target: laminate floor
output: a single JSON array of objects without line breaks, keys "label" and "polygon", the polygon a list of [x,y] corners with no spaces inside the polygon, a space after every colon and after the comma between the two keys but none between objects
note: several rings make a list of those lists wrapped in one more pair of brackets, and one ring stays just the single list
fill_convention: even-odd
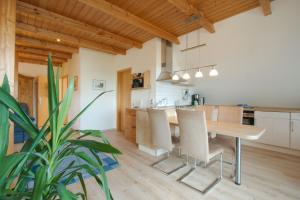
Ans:
[{"label": "laminate floor", "polygon": [[[190,168],[186,167],[169,176],[164,175],[159,171],[149,166],[158,159],[138,150],[137,146],[127,141],[121,133],[114,131],[109,131],[105,133],[115,147],[121,150],[123,154],[119,157],[120,167],[109,172],[108,175],[109,184],[115,200],[192,200],[207,199],[211,200],[216,199],[224,200],[243,199],[281,200],[300,199],[300,157],[292,156],[288,155],[246,146],[242,146],[242,186],[236,186],[230,176],[232,166],[224,164],[224,177],[219,184],[212,189],[209,193],[203,195],[175,181]],[[200,168],[184,181],[200,188],[203,187],[217,176],[218,172],[219,162],[215,162],[210,168],[204,169]],[[93,179],[87,179],[87,187],[90,200],[95,200],[104,199],[102,193]],[[173,167],[181,162],[178,158],[172,158],[160,166],[165,169]],[[80,185],[77,183],[69,186],[72,191],[77,191],[81,190]]]}]

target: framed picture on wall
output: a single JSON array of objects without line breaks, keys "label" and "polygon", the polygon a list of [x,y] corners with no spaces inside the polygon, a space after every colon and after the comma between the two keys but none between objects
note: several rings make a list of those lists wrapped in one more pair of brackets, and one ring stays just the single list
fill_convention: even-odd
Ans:
[{"label": "framed picture on wall", "polygon": [[105,90],[106,86],[106,81],[105,80],[101,80],[93,79],[93,83],[92,86],[93,90]]}]

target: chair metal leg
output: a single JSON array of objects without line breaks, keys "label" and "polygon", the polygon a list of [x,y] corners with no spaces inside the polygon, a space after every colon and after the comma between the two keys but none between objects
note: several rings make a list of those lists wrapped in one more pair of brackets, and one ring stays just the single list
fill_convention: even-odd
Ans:
[{"label": "chair metal leg", "polygon": [[166,172],[156,167],[155,166],[160,163],[166,160],[170,157],[169,155],[169,151],[167,154],[168,155],[163,158],[157,161],[152,164],[151,163],[151,167],[152,167],[158,170],[167,175],[169,175],[173,173],[186,166],[186,163],[184,163],[176,168],[168,172]]},{"label": "chair metal leg", "polygon": [[[205,194],[209,191],[216,185],[220,182],[223,176],[223,154],[220,154],[220,174],[218,178],[217,178],[203,190],[201,190],[190,185],[183,181],[183,179],[187,177],[194,171],[195,171],[196,167],[196,166],[193,167],[186,173],[178,179],[176,180],[180,183],[203,194]],[[216,162],[216,160],[213,161],[207,165],[205,163],[205,168],[211,165],[211,164]]]}]

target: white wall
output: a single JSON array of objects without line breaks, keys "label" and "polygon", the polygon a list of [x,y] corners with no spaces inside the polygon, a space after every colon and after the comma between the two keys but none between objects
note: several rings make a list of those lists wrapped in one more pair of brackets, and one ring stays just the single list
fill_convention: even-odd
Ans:
[{"label": "white wall", "polygon": [[63,74],[68,74],[70,78],[78,75],[78,90],[74,92],[73,99],[68,117],[71,119],[75,117],[83,108],[99,94],[103,91],[93,90],[92,85],[93,79],[102,80],[106,80],[106,90],[114,90],[114,92],[108,93],[99,98],[81,117],[74,126],[75,129],[97,129],[95,130],[111,129],[116,127],[116,96],[115,92],[116,88],[116,71],[114,63],[114,56],[107,54],[83,48],[79,48],[79,53],[73,55],[69,61],[63,65]]},{"label": "white wall", "polygon": [[[188,54],[189,67],[201,66],[211,64],[217,64],[217,68],[219,72],[219,76],[214,78],[208,76],[208,71],[204,70],[206,77],[195,81],[197,88],[201,94],[207,98],[207,102],[213,104],[233,104],[244,103],[252,105],[261,106],[294,107],[300,107],[300,61],[299,57],[300,47],[300,24],[299,15],[300,1],[296,0],[276,0],[271,3],[272,9],[272,15],[264,17],[260,7],[222,21],[215,24],[216,33],[212,34],[202,29],[193,32],[189,34],[189,47],[196,43],[199,32],[200,34],[200,43],[205,43],[208,45],[192,51]],[[177,61],[178,68],[183,65],[185,56],[181,55]],[[179,49],[185,47],[185,36],[181,36]]]},{"label": "white wall", "polygon": [[[215,104],[232,104],[245,103],[260,106],[300,107],[300,81],[299,77],[300,71],[300,61],[297,57],[300,51],[300,23],[297,12],[300,5],[300,1],[292,0],[277,0],[272,2],[272,15],[264,17],[260,8],[251,10],[215,24],[216,33],[212,34],[202,29],[189,34],[189,47],[197,43],[198,34],[200,34],[200,43],[207,43],[207,46],[190,52],[187,57],[189,67],[193,67],[216,63],[220,76],[213,78],[208,76],[208,70],[203,70],[205,77],[199,80],[193,80],[199,93],[207,98],[208,103]],[[79,75],[79,91],[75,92],[70,116],[74,115],[100,92],[92,90],[92,79],[106,80],[107,89],[116,90],[116,76],[118,70],[131,67],[133,73],[143,72],[147,70],[151,70],[151,89],[132,91],[132,103],[148,106],[150,98],[157,101],[163,98],[168,98],[168,104],[172,105],[177,100],[182,101],[182,90],[186,88],[155,81],[160,72],[161,60],[161,48],[160,40],[156,38],[145,43],[142,49],[131,48],[126,55],[114,56],[81,48],[63,68],[71,75]],[[97,103],[83,116],[75,128],[104,129],[116,128],[116,100],[115,93],[110,93],[99,99]],[[185,66],[183,54],[178,50],[185,47],[185,37],[180,37],[181,45],[175,46],[174,51],[176,55],[174,61],[174,69],[179,69]],[[194,88],[190,88],[193,93]]]},{"label": "white wall", "polygon": [[99,98],[87,111],[82,117],[80,121],[80,129],[111,129],[116,127],[116,71],[114,65],[114,56],[108,54],[95,51],[83,48],[80,48],[80,74],[79,79],[80,101],[80,108],[82,109],[99,94],[104,91],[94,90],[92,88],[92,83],[93,79],[102,80],[106,80],[106,90],[113,90],[115,91],[106,94]]},{"label": "white wall", "polygon": [[150,77],[151,81],[151,88],[148,90],[132,90],[132,105],[135,106],[146,107],[150,105],[150,101],[158,102],[163,99],[167,98],[167,103],[166,101],[162,102],[166,104],[163,105],[174,105],[177,100],[181,104],[185,104],[190,103],[190,100],[186,101],[182,100],[182,91],[185,87],[171,85],[171,84],[163,82],[157,82],[156,80],[159,75],[161,71],[161,39],[155,38],[143,44],[143,48],[141,49],[131,48],[133,49],[128,50],[126,55],[119,55],[115,56],[115,65],[118,70],[127,68],[132,67],[132,73],[141,73],[149,69],[151,73]]},{"label": "white wall", "polygon": [[155,99],[156,83],[156,75],[157,69],[160,65],[160,56],[161,58],[160,51],[160,40],[156,38],[143,44],[143,48],[141,49],[131,48],[133,49],[128,50],[126,55],[119,55],[115,56],[115,65],[118,70],[128,68],[132,68],[132,73],[142,73],[150,69],[151,88],[146,90],[132,90],[132,98],[131,100],[133,105],[145,105],[149,104],[150,99]]}]

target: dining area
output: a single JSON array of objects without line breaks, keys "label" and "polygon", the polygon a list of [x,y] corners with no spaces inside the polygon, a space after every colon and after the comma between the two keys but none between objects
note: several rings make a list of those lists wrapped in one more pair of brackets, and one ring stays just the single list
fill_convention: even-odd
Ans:
[{"label": "dining area", "polygon": [[[174,173],[179,172],[184,168],[188,167],[188,171],[182,174],[176,181],[200,193],[205,194],[214,188],[223,178],[223,169],[225,164],[229,170],[229,177],[233,184],[242,185],[242,155],[242,141],[247,140],[254,141],[258,139],[265,133],[265,129],[249,125],[242,125],[243,113],[243,107],[237,106],[209,105],[203,105],[176,109],[174,108],[151,108],[137,111],[137,141],[139,148],[150,153],[149,149],[155,150],[157,159],[150,167],[160,171],[164,176],[168,176]],[[214,180],[209,183],[202,189],[196,187],[188,183],[188,178],[193,176],[197,173],[196,169],[200,167],[205,169],[215,164],[219,165],[218,173],[215,176]],[[174,167],[166,171],[160,168],[160,164],[166,163],[175,156],[177,161]]]}]

